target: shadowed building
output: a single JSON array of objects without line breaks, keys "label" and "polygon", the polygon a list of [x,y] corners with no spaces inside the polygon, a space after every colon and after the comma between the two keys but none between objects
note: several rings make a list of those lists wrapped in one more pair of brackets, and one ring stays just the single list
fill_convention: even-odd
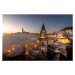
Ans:
[{"label": "shadowed building", "polygon": [[22,27],[22,32],[23,34],[24,30]]}]

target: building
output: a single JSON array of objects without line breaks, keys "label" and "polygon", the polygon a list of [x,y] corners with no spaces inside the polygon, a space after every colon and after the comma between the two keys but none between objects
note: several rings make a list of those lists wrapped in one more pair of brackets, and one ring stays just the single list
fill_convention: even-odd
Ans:
[{"label": "building", "polygon": [[23,34],[24,30],[22,27],[22,32]]},{"label": "building", "polygon": [[23,28],[22,29],[22,33],[29,34],[29,32],[25,32]]},{"label": "building", "polygon": [[45,27],[43,23],[40,33],[39,44],[39,52],[42,56],[43,55],[47,56],[47,37]]},{"label": "building", "polygon": [[65,44],[70,43],[70,41],[66,38],[61,38],[57,40],[59,41],[58,42]]}]

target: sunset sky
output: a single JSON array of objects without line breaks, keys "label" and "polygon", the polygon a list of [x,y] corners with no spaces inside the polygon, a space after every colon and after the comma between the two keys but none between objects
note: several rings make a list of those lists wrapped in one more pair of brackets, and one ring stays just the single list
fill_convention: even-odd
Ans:
[{"label": "sunset sky", "polygon": [[21,15],[18,15],[14,14],[16,15],[11,15],[3,14],[2,19],[3,17],[3,23],[2,21],[3,25],[3,30],[2,28],[3,32],[4,33],[8,33],[6,32],[12,33],[17,32],[21,32],[21,31],[23,27],[25,31],[35,33],[39,33],[41,29],[43,22],[45,26],[47,32],[49,33],[60,30],[61,29],[65,27],[71,27],[72,25],[72,15],[26,15],[22,14],[24,15],[19,14]]}]

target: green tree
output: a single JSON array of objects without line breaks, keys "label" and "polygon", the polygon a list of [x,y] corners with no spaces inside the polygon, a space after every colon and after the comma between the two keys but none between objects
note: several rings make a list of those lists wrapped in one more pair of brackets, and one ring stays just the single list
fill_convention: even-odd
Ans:
[{"label": "green tree", "polygon": [[42,41],[42,46],[43,48],[44,44]]}]

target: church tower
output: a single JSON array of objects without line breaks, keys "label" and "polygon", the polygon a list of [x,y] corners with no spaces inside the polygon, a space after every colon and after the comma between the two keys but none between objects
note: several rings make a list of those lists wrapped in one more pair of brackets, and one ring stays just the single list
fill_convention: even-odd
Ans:
[{"label": "church tower", "polygon": [[43,22],[43,24],[40,32],[39,45],[39,52],[42,56],[43,55],[47,56],[47,39],[45,27]]},{"label": "church tower", "polygon": [[22,32],[23,34],[24,30],[22,27]]}]

